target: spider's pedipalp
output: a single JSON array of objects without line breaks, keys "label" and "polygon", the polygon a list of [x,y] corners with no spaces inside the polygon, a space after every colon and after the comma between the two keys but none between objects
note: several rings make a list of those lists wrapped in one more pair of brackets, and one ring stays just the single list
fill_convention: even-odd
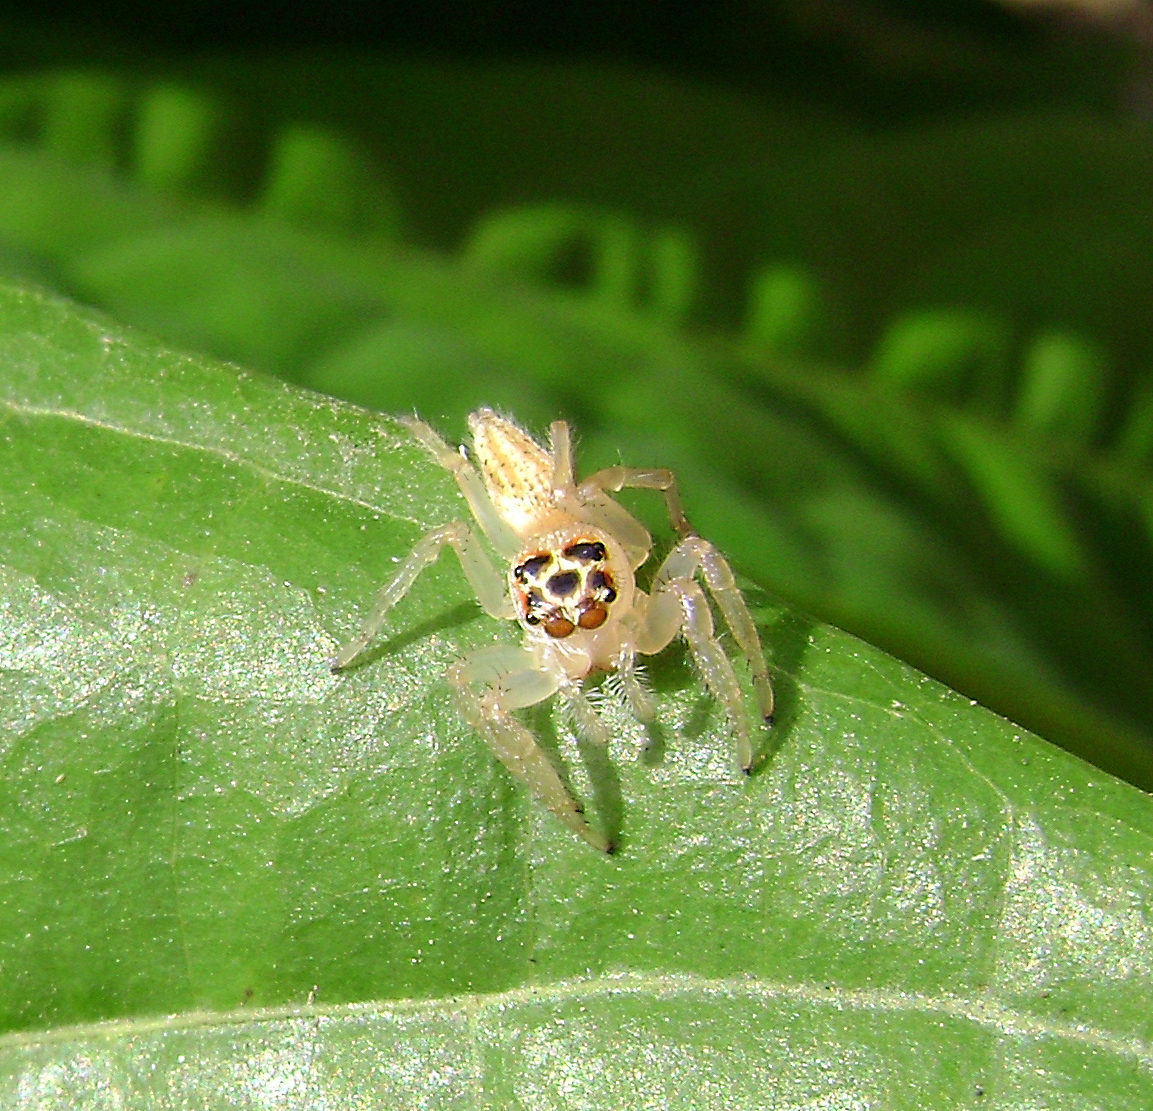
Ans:
[{"label": "spider's pedipalp", "polygon": [[611,741],[611,735],[589,696],[578,683],[569,682],[559,686],[559,693],[565,699],[577,728],[583,737],[602,747],[607,747]]},{"label": "spider's pedipalp", "polygon": [[644,682],[634,653],[628,653],[622,657],[617,673],[617,681],[632,714],[638,721],[647,726],[656,720],[656,705]]}]

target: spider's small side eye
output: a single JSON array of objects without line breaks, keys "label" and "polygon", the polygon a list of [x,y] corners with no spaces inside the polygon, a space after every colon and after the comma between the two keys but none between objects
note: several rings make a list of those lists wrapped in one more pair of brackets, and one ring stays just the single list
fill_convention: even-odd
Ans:
[{"label": "spider's small side eye", "polygon": [[600,593],[600,600],[606,603],[611,603],[617,598],[617,593],[613,587],[611,579],[607,573],[601,570],[596,570],[589,576],[588,583],[590,587]]}]

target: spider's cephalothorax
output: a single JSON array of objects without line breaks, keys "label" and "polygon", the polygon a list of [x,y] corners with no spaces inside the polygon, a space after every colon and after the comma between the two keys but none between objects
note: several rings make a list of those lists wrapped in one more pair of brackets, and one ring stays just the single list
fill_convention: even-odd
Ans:
[{"label": "spider's cephalothorax", "polygon": [[[668,470],[608,467],[579,482],[574,479],[568,426],[560,421],[553,423],[551,452],[509,420],[483,408],[469,417],[476,467],[418,419],[403,421],[442,466],[453,473],[481,532],[509,569],[506,577],[497,572],[471,526],[461,520],[435,528],[422,539],[378,597],[360,632],[334,657],[333,670],[345,668],[371,643],[389,611],[446,544],[453,546],[482,607],[491,617],[518,620],[524,629],[524,646],[492,645],[453,664],[448,677],[465,718],[482,734],[498,758],[571,829],[599,850],[612,852],[612,841],[593,827],[533,735],[513,712],[557,694],[567,701],[578,729],[590,739],[607,744],[608,732],[580,683],[595,670],[614,670],[634,716],[646,724],[655,718],[655,705],[637,676],[637,656],[658,653],[678,635],[683,636],[707,686],[723,706],[736,736],[740,766],[750,772],[755,761],[752,733],[736,673],[715,635],[709,596],[716,603],[750,668],[760,716],[770,721],[774,698],[755,625],[724,557],[691,529],[682,511],[674,477]],[[633,573],[650,557],[650,534],[610,496],[629,486],[663,492],[672,525],[681,538],[658,568],[648,593],[636,588]]]},{"label": "spider's cephalothorax", "polygon": [[604,625],[618,596],[606,546],[601,540],[585,536],[577,536],[568,541],[563,547],[526,554],[512,569],[512,581],[520,618],[526,626],[541,628],[548,636],[558,639],[570,636],[576,629],[595,630]]}]

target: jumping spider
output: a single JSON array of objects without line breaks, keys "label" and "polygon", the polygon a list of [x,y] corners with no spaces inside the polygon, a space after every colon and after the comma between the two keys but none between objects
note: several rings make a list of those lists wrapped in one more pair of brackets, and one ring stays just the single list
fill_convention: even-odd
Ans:
[{"label": "jumping spider", "polygon": [[[482,735],[497,757],[566,825],[599,851],[613,852],[613,844],[591,825],[532,733],[512,713],[558,694],[564,698],[582,735],[604,745],[609,733],[580,682],[596,671],[615,671],[633,715],[644,724],[655,720],[655,704],[637,676],[636,656],[658,653],[682,634],[708,688],[723,706],[735,735],[739,764],[748,773],[754,764],[752,731],[735,670],[716,637],[709,602],[697,579],[698,571],[749,665],[761,716],[770,722],[774,696],[755,625],[724,557],[692,529],[683,512],[672,471],[609,466],[576,483],[568,424],[553,422],[549,452],[515,424],[484,407],[468,417],[476,468],[462,451],[454,451],[423,421],[407,417],[403,422],[439,464],[453,474],[483,535],[509,567],[504,577],[496,570],[472,527],[462,520],[438,527],[424,536],[377,598],[361,630],[331,661],[334,672],[347,667],[374,639],[389,612],[448,543],[453,547],[481,606],[491,617],[518,621],[524,630],[523,646],[490,645],[452,665],[447,675],[463,716]],[[610,496],[627,487],[662,491],[671,523],[681,538],[657,570],[649,594],[636,587],[634,573],[650,557],[651,537],[644,527]]]}]

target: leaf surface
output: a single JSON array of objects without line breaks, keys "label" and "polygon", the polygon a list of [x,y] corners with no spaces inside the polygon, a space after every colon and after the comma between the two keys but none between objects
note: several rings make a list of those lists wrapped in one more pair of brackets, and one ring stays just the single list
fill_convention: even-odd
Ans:
[{"label": "leaf surface", "polygon": [[462,512],[452,484],[392,420],[199,357],[177,355],[43,295],[0,290],[0,710],[3,733],[0,827],[1,1086],[6,1105],[44,1108],[117,1098],[123,1106],[735,1107],[812,1108],[1015,1106],[1146,1108],[1153,1092],[1151,800],[842,633],[770,604],[750,587],[780,695],[780,716],[757,776],[740,775],[722,719],[676,648],[650,668],[662,728],[649,739],[610,698],[603,703],[616,739],[607,755],[581,750],[563,718],[546,708],[528,715],[597,817],[622,826],[622,852],[608,859],[589,851],[516,787],[451,708],[442,674],[459,653],[516,634],[482,616],[450,558],[420,579],[363,666],[335,678],[326,663],[380,583],[426,528]]}]

